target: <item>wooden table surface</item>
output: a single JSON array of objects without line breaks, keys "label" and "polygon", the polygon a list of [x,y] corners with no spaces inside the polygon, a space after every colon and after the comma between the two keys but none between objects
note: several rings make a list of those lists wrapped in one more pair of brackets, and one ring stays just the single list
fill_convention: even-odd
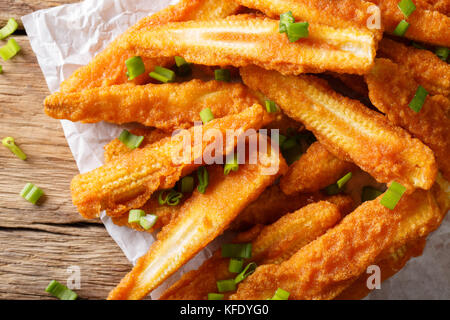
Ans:
[{"label": "wooden table surface", "polygon": [[[21,53],[9,61],[0,60],[4,72],[0,76],[0,139],[12,135],[29,158],[25,161],[18,159],[6,148],[0,146],[0,299],[47,299],[51,298],[44,290],[49,282],[54,279],[64,284],[71,275],[67,270],[72,266],[79,266],[81,276],[80,289],[76,290],[81,299],[104,299],[108,293],[130,269],[131,265],[99,220],[87,221],[80,216],[71,202],[70,191],[70,181],[78,172],[76,165],[65,138],[59,121],[51,119],[44,114],[42,101],[49,92],[26,35],[22,27],[13,36],[22,48]],[[40,9],[78,1],[74,0],[1,0],[0,5],[0,26],[10,17],[14,17],[19,22],[21,16]],[[42,204],[35,206],[27,202],[18,195],[26,182],[33,182],[44,190],[46,196]]]}]

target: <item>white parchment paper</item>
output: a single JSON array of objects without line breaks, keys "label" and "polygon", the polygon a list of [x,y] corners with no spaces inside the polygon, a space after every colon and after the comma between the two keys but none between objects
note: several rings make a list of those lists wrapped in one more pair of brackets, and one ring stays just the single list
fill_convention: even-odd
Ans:
[{"label": "white parchment paper", "polygon": [[[140,19],[171,4],[175,4],[179,0],[87,0],[83,2],[37,11],[21,18],[23,22],[33,50],[36,55],[48,86],[51,92],[57,91],[61,82],[68,77],[79,67],[86,64],[112,40]],[[382,289],[372,293],[369,298],[376,299],[450,299],[450,220],[448,216],[442,227],[430,237],[423,256],[409,262],[405,269],[389,280],[382,284]],[[105,123],[91,124],[81,124],[63,120],[61,121],[67,140],[80,172],[86,172],[103,165],[103,146],[117,136],[122,129],[118,126]],[[101,218],[111,236],[115,240],[129,260],[134,264],[137,258],[144,254],[155,239],[152,235],[114,225],[104,213]],[[177,280],[182,273],[196,268],[217,249],[221,240],[219,238],[201,252],[160,287],[152,293],[151,298],[157,298],[167,286]]]}]

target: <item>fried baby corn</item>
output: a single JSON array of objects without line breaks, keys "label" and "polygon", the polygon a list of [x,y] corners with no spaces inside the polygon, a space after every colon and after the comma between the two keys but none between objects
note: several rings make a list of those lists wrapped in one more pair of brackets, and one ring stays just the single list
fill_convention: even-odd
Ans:
[{"label": "fried baby corn", "polygon": [[[226,141],[226,131],[230,130],[238,136],[249,129],[258,129],[270,122],[270,118],[260,105],[255,105],[237,114],[210,121],[206,125],[192,128],[173,137],[169,137],[141,149],[137,149],[90,172],[78,175],[72,180],[71,186],[73,203],[77,206],[80,213],[87,218],[96,218],[103,209],[109,216],[118,216],[131,209],[143,206],[150,197],[152,193],[159,189],[171,189],[181,177],[188,174],[203,164],[203,155],[206,150],[213,150],[219,147],[221,139],[217,139],[216,134],[220,133],[222,141]],[[234,149],[235,144],[227,143],[221,146],[225,154]],[[215,133],[202,136],[201,129],[206,133]],[[200,139],[194,138],[200,134]]]},{"label": "fried baby corn", "polygon": [[358,101],[353,100],[343,97],[332,90],[325,81],[311,76],[284,76],[277,72],[264,70],[254,66],[241,69],[241,75],[245,84],[254,90],[259,91],[278,104],[287,115],[303,123],[307,129],[313,132],[317,138],[323,145],[340,159],[353,162],[380,182],[388,183],[395,180],[407,187],[429,189],[433,185],[437,172],[436,164],[433,153],[430,149],[417,139],[412,138],[407,132],[400,128],[392,125],[380,114],[367,108]]},{"label": "fried baby corn", "polygon": [[286,35],[279,32],[279,21],[252,15],[239,15],[226,18],[206,21],[193,21],[172,23],[133,33],[128,35],[128,45],[131,51],[136,50],[139,56],[152,57],[170,57],[176,55],[182,56],[191,63],[207,65],[231,65],[237,67],[250,65],[254,64],[269,69],[277,70],[285,74],[297,74],[307,72],[321,72],[327,70],[349,73],[364,74],[370,70],[375,56],[377,40],[372,32],[351,28],[337,28],[316,24],[309,24],[309,36],[291,44]]},{"label": "fried baby corn", "polygon": [[280,172],[284,172],[287,168],[283,158],[272,148],[270,155],[259,153],[260,161],[255,165],[248,164],[240,165],[238,171],[225,176],[224,175],[222,166],[209,167],[210,182],[204,195],[195,190],[193,195],[184,203],[177,218],[164,228],[158,235],[158,239],[144,256],[140,258],[133,269],[109,295],[108,299],[139,299],[143,298],[186,262],[224,231],[232,220],[252,201],[256,199],[268,185],[272,184],[279,174],[268,175],[264,172],[269,167],[278,167]]},{"label": "fried baby corn", "polygon": [[220,81],[212,81],[204,82],[200,80],[193,80],[185,83],[149,84],[143,86],[121,85],[91,89],[73,93],[56,93],[46,98],[44,104],[47,115],[57,119],[64,119],[89,123],[104,121],[117,124],[136,122],[151,127],[155,127],[167,131],[183,128],[188,128],[194,125],[194,121],[201,121],[199,112],[209,107],[216,118],[238,113],[244,109],[258,103],[258,99],[249,93],[245,86],[237,83],[233,84]]},{"label": "fried baby corn", "polygon": [[[341,219],[341,214],[336,206],[327,202],[317,202],[309,205],[295,212],[286,215],[272,225],[264,227],[257,237],[252,242],[252,258],[245,263],[252,261],[260,265],[280,262],[288,258],[297,250],[324,233]],[[219,249],[211,258],[204,262],[200,268],[186,274],[163,294],[159,299],[166,300],[206,300],[208,292],[217,292],[216,281],[233,278],[237,275],[228,272],[229,259],[221,257],[221,253]]]},{"label": "fried baby corn", "polygon": [[[206,19],[223,18],[238,12],[240,6],[232,0],[182,0],[177,4],[169,7],[153,15],[142,19],[115,40],[104,50],[95,56],[95,58],[86,66],[80,68],[70,77],[61,84],[60,88],[61,92],[75,92],[90,88],[108,86],[126,83],[128,82],[126,71],[125,61],[137,54],[123,47],[123,42],[126,36],[135,32],[172,21],[183,21],[199,19]],[[148,73],[153,71],[154,67],[160,65],[167,65],[173,62],[173,58],[147,58],[143,57],[146,72],[132,81],[134,84],[142,84],[149,80]]]},{"label": "fried baby corn", "polygon": [[280,179],[280,187],[283,192],[288,195],[304,192],[316,192],[338,181],[342,176],[356,168],[353,164],[339,159],[332,154],[319,142],[314,142],[308,149],[306,153],[301,156],[299,160],[292,164],[289,168],[287,173]]},{"label": "fried baby corn", "polygon": [[384,113],[391,122],[407,130],[426,144],[434,151],[439,168],[447,179],[450,179],[450,99],[440,95],[434,96],[428,95],[422,108],[419,112],[412,110],[409,105],[415,94],[419,85],[405,68],[403,68],[391,61],[386,59],[376,59],[376,64],[370,73],[365,77],[369,87],[369,96],[371,101],[380,111]]}]

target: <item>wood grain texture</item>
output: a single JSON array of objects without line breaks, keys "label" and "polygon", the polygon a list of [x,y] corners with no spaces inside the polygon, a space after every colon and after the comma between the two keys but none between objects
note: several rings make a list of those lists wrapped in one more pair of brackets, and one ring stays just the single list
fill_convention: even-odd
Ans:
[{"label": "wood grain texture", "polygon": [[[29,299],[50,298],[44,290],[50,280],[55,279],[64,283],[69,275],[66,271],[67,267],[75,264],[80,266],[82,275],[81,290],[77,290],[81,298],[105,298],[108,292],[131,267],[121,250],[107,233],[100,221],[86,221],[77,212],[71,201],[69,185],[72,178],[78,171],[65,139],[60,122],[47,117],[43,111],[42,101],[48,93],[48,89],[26,36],[14,36],[22,48],[21,53],[9,61],[0,61],[4,71],[0,76],[0,137],[13,136],[17,143],[28,156],[26,162],[17,158],[7,149],[0,145],[0,299]],[[35,206],[27,202],[18,195],[26,182],[32,182],[41,187],[46,195],[39,205]]]}]

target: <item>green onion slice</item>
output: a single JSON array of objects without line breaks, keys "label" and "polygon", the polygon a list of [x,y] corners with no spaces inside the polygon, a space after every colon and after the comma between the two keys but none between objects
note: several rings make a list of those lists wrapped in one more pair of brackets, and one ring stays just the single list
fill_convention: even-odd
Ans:
[{"label": "green onion slice", "polygon": [[278,288],[271,300],[288,300],[290,293],[280,288]]},{"label": "green onion slice", "polygon": [[135,210],[130,210],[129,213],[128,219],[128,223],[139,223],[141,218],[145,216],[146,215],[145,211],[138,209],[133,209]]},{"label": "green onion slice", "polygon": [[325,190],[328,195],[335,195],[339,193],[345,185],[352,177],[352,172],[349,172],[335,183],[327,187],[326,188]]},{"label": "green onion slice", "polygon": [[184,193],[189,193],[193,192],[194,188],[194,178],[191,176],[187,176],[181,179],[181,192]]},{"label": "green onion slice", "polygon": [[287,139],[287,137],[285,135],[279,134],[278,143],[279,141],[279,146],[281,147]]},{"label": "green onion slice", "polygon": [[237,259],[234,258],[230,259],[228,271],[231,273],[239,273],[241,272],[243,267],[244,261],[243,259]]},{"label": "green onion slice", "polygon": [[144,136],[137,136],[133,134],[131,134],[128,130],[124,129],[119,136],[118,139],[128,147],[128,148],[132,150],[138,148],[144,140]]},{"label": "green onion slice", "polygon": [[266,108],[267,112],[272,113],[278,112],[278,109],[274,101],[268,100],[266,100],[265,103]]},{"label": "green onion slice", "polygon": [[252,244],[250,243],[238,244],[231,243],[227,243],[229,244],[223,244],[221,248],[221,253],[222,257],[227,258],[251,258],[252,254]]},{"label": "green onion slice", "polygon": [[1,65],[0,66],[0,74],[4,73],[3,72],[3,69]]},{"label": "green onion slice", "polygon": [[291,11],[289,11],[280,15],[279,33],[286,33],[287,31],[287,26],[295,22],[295,19]]},{"label": "green onion slice", "polygon": [[224,300],[224,294],[212,293],[208,293],[208,300]]},{"label": "green onion slice", "polygon": [[52,280],[49,284],[45,290],[45,291],[58,298],[61,300],[76,300],[78,296],[76,293],[60,283],[58,281]]},{"label": "green onion slice", "polygon": [[438,47],[435,49],[435,53],[441,60],[446,61],[447,61],[449,54],[450,49],[445,47]]},{"label": "green onion slice", "polygon": [[307,22],[299,22],[297,23],[292,23],[287,25],[287,32],[288,38],[291,43],[297,41],[302,38],[305,38],[309,36],[309,32],[308,27],[309,29],[309,23]]},{"label": "green onion slice", "polygon": [[27,158],[27,157],[23,151],[15,144],[15,142],[14,138],[10,137],[5,137],[7,138],[2,139],[2,144],[6,147],[20,159],[22,160],[26,160]]},{"label": "green onion slice", "polygon": [[227,161],[224,167],[224,175],[228,175],[231,171],[237,172],[239,168],[238,160],[238,156],[235,154],[232,160],[228,160],[228,156],[227,159]]},{"label": "green onion slice", "polygon": [[409,17],[416,9],[416,7],[413,1],[411,0],[401,0],[398,4],[399,9],[400,9],[405,16],[405,17]]},{"label": "green onion slice", "polygon": [[393,33],[394,35],[402,37],[400,36],[403,36],[405,34],[409,27],[409,23],[404,20],[401,20],[395,29]]},{"label": "green onion slice", "polygon": [[397,204],[400,200],[406,190],[406,187],[394,181],[393,181],[383,197],[381,198],[380,202],[381,204],[389,209],[394,210]]},{"label": "green onion slice", "polygon": [[345,184],[352,178],[352,172],[347,173],[344,177],[343,177],[337,181],[337,185],[339,189],[342,189]]},{"label": "green onion slice", "polygon": [[199,114],[201,119],[204,125],[205,124],[206,124],[214,119],[214,116],[210,108],[204,108]]},{"label": "green onion slice", "polygon": [[152,72],[148,75],[152,78],[164,83],[173,82],[175,79],[175,72],[174,72],[171,70],[163,67],[157,66],[156,66],[153,72]]},{"label": "green onion slice", "polygon": [[241,273],[236,276],[235,281],[236,284],[240,283],[242,281],[249,276],[254,273],[257,267],[257,264],[253,262],[252,262],[248,264],[247,265]]},{"label": "green onion slice", "polygon": [[214,71],[215,75],[215,80],[220,81],[230,82],[231,79],[230,70],[226,69],[217,69]]},{"label": "green onion slice", "polygon": [[5,61],[8,60],[16,55],[21,49],[21,48],[17,43],[15,39],[12,38],[8,40],[7,44],[2,47],[0,47],[0,55]]},{"label": "green onion slice", "polygon": [[7,23],[4,27],[0,29],[0,40],[3,40],[17,30],[18,26],[18,24],[15,20],[14,18],[10,18]]},{"label": "green onion slice", "polygon": [[40,188],[31,183],[27,183],[22,190],[20,194],[23,198],[33,204],[36,204],[39,199],[41,198],[44,193]]},{"label": "green onion slice", "polygon": [[201,167],[197,170],[197,174],[199,183],[197,187],[198,191],[203,194],[206,192],[206,189],[209,183],[209,175],[207,170],[206,167]]},{"label": "green onion slice", "polygon": [[140,56],[136,56],[126,60],[125,62],[127,69],[127,73],[128,80],[132,80],[144,73],[145,73],[145,66],[141,57]]},{"label": "green onion slice", "polygon": [[375,199],[382,194],[382,192],[370,186],[364,186],[362,192],[361,197],[361,201],[363,202],[370,201]]},{"label": "green onion slice", "polygon": [[[175,206],[179,204],[183,196],[183,194],[172,189],[168,190],[163,190],[159,193],[158,198],[158,202],[160,205],[164,205]],[[165,193],[167,193],[165,197],[163,197]]]},{"label": "green onion slice", "polygon": [[147,215],[140,218],[139,223],[142,228],[146,230],[148,230],[155,225],[156,221],[157,223],[158,216],[150,214]]},{"label": "green onion slice", "polygon": [[184,58],[179,56],[175,56],[175,63],[177,67],[177,74],[181,76],[185,76],[189,75],[192,71],[191,66]]},{"label": "green onion slice", "polygon": [[409,107],[414,111],[417,113],[421,110],[425,102],[426,98],[428,95],[428,93],[426,89],[420,85],[419,85],[414,97],[413,98],[409,104]]},{"label": "green onion slice", "polygon": [[234,280],[235,279],[229,279],[227,280],[221,280],[216,282],[218,290],[220,293],[224,292],[235,291],[236,289],[236,284]]}]

